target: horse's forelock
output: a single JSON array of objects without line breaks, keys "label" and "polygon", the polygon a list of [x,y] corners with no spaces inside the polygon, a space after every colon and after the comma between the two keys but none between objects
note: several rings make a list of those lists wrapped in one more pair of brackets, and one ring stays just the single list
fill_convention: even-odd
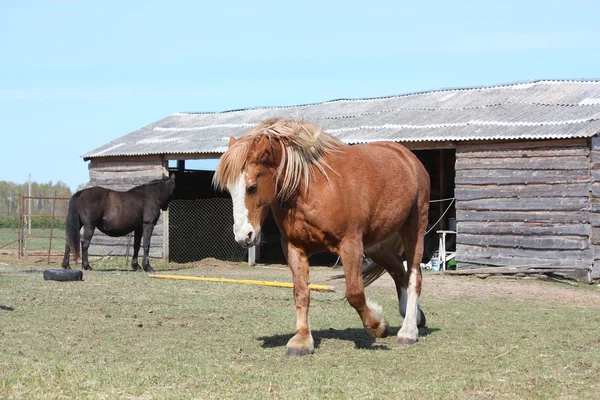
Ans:
[{"label": "horse's forelock", "polygon": [[271,119],[262,122],[252,129],[249,133],[234,144],[223,154],[215,172],[213,182],[217,188],[224,189],[238,178],[244,168],[250,154],[251,149],[258,143],[260,138],[265,137],[271,141],[276,141],[281,145],[282,153],[282,159],[276,173],[276,181],[281,184],[278,197],[284,200],[288,199],[298,188],[303,183],[306,190],[310,181],[310,176],[314,174],[312,169],[313,165],[329,180],[326,169],[332,170],[322,157],[336,151],[344,144],[334,137],[323,132],[320,127],[297,120],[289,119]]},{"label": "horse's forelock", "polygon": [[251,144],[251,139],[247,136],[240,139],[231,146],[227,150],[221,157],[215,171],[213,178],[213,185],[220,190],[224,190],[236,180],[242,172],[243,170],[249,155]]}]

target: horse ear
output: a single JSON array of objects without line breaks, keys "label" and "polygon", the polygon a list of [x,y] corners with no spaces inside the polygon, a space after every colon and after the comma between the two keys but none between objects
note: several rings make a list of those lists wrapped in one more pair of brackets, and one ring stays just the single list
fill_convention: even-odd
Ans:
[{"label": "horse ear", "polygon": [[230,147],[237,142],[237,138],[236,140],[235,137],[231,136],[230,135],[229,142],[228,146]]},{"label": "horse ear", "polygon": [[273,162],[272,154],[271,153],[268,149],[264,149],[259,158],[260,162],[264,164],[272,164]]},{"label": "horse ear", "polygon": [[176,179],[176,175],[175,173],[171,173],[170,175],[170,179],[172,179],[174,181]]},{"label": "horse ear", "polygon": [[264,148],[257,159],[262,163],[268,165],[274,165],[274,155],[270,149],[272,149],[272,146],[269,146],[270,140],[264,136],[260,136],[255,139],[257,141],[254,143],[260,143]]}]

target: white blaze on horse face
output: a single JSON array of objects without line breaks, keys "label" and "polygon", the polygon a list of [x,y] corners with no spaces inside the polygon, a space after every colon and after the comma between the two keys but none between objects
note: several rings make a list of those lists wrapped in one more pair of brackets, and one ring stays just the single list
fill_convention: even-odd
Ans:
[{"label": "white blaze on horse face", "polygon": [[245,180],[246,175],[243,171],[237,180],[227,188],[232,198],[234,222],[233,229],[235,240],[243,246],[247,246],[252,242],[256,236],[255,231],[248,218],[248,211],[245,204],[246,187]]}]

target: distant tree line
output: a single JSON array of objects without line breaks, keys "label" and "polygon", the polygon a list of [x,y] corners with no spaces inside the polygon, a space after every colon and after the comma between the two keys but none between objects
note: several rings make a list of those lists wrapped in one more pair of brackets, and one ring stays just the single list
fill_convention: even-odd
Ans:
[{"label": "distant tree line", "polygon": [[[6,181],[0,181],[0,228],[8,228],[15,229],[18,227],[19,207],[19,195],[28,195],[29,191],[29,182],[20,184]],[[31,196],[36,197],[71,197],[72,193],[70,188],[63,181],[42,183],[31,181]],[[52,222],[53,199],[31,199],[31,214],[36,215],[48,215],[48,217],[31,217],[31,228],[49,228]],[[68,204],[66,200],[56,201],[55,210],[55,215],[60,216],[66,215]],[[54,222],[54,228],[64,228],[64,218],[56,218]],[[28,211],[29,206],[29,202],[25,201],[25,210]],[[81,189],[85,186],[80,185]]]}]

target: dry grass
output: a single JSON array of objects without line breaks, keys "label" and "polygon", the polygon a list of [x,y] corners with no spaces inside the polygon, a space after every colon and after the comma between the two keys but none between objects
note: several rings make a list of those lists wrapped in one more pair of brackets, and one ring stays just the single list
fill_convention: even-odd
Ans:
[{"label": "dry grass", "polygon": [[[312,293],[311,324],[317,348],[314,355],[294,360],[283,357],[285,344],[294,331],[295,317],[291,289],[204,282],[159,280],[106,264],[103,269],[84,273],[84,282],[44,282],[40,272],[47,267],[8,262],[0,265],[0,304],[12,307],[13,311],[0,309],[0,398],[203,398],[293,398],[595,398],[600,391],[600,306],[598,288],[573,288],[538,282],[499,282],[426,274],[421,304],[428,317],[428,328],[422,330],[419,343],[409,348],[396,346],[394,336],[374,342],[363,329],[359,319],[339,293]],[[239,264],[208,262],[186,270],[168,271],[179,274],[288,281],[291,273],[283,268],[249,268]],[[381,303],[396,331],[400,323],[395,296],[389,280],[383,279],[368,289],[368,295]],[[312,271],[312,283],[322,283],[335,272],[322,267]]]}]

